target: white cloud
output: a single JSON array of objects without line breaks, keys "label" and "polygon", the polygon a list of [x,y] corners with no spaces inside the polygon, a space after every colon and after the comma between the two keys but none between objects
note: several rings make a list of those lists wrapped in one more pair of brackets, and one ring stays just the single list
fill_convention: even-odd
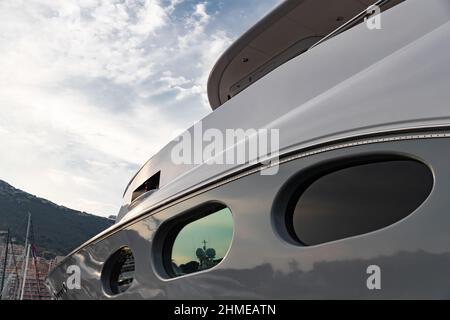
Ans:
[{"label": "white cloud", "polygon": [[123,189],[138,167],[163,146],[174,133],[186,128],[210,112],[206,96],[206,81],[211,67],[235,36],[217,21],[217,11],[207,9],[213,2],[198,1],[194,3],[175,0],[1,0],[0,5],[0,104],[0,136],[2,155],[0,159],[0,178],[20,188],[63,205],[101,215],[116,214],[119,208]]},{"label": "white cloud", "polygon": [[210,16],[207,14],[206,10],[205,3],[198,3],[195,7],[195,9],[191,16],[187,18],[184,26],[187,31],[184,35],[178,37],[178,44],[180,48],[184,50],[190,45],[194,43],[200,37],[204,34],[204,29],[210,20]]},{"label": "white cloud", "polygon": [[167,12],[172,13],[178,5],[182,3],[185,0],[170,0],[170,2],[167,7]]}]

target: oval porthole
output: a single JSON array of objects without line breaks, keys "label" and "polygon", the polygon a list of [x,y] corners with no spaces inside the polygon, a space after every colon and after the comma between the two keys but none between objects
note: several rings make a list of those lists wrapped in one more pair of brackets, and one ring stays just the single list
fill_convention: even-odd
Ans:
[{"label": "oval porthole", "polygon": [[134,255],[129,247],[123,247],[111,255],[105,263],[101,275],[104,288],[107,293],[111,295],[116,295],[125,292],[131,285],[133,281],[134,277],[135,268]]},{"label": "oval porthole", "polygon": [[432,173],[429,167],[420,162],[404,158],[369,161],[362,162],[354,161],[326,165],[299,175],[296,187],[287,204],[286,224],[287,230],[295,241],[306,246],[316,245],[364,234],[384,228],[403,219],[412,213],[424,202],[431,192],[434,182]]},{"label": "oval porthole", "polygon": [[219,264],[223,259],[227,253],[231,245],[233,234],[233,221],[231,212],[229,208],[220,204],[214,204],[201,207],[191,210],[182,216],[179,221],[174,220],[169,226],[168,235],[165,240],[163,258],[166,271],[169,277],[175,277],[207,270]]}]

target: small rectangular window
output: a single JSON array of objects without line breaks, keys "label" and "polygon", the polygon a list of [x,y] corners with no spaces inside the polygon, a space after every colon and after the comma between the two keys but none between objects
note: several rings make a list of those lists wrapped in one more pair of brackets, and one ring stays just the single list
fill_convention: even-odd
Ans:
[{"label": "small rectangular window", "polygon": [[160,171],[156,173],[148,179],[141,185],[132,193],[132,200],[130,201],[133,201],[140,196],[146,193],[147,192],[159,189],[160,181]]}]

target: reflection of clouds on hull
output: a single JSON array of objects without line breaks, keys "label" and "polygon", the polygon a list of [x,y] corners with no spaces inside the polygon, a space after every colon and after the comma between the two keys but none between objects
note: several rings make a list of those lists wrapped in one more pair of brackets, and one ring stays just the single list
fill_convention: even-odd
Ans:
[{"label": "reflection of clouds on hull", "polygon": [[[249,297],[265,299],[278,297],[280,299],[388,299],[448,299],[450,295],[449,291],[450,279],[444,276],[450,267],[450,253],[435,253],[420,250],[413,252],[402,251],[390,256],[381,256],[371,259],[350,259],[346,261],[319,262],[315,264],[312,270],[306,271],[299,268],[298,260],[292,259],[286,271],[276,270],[271,263],[262,264],[253,268],[243,269],[227,269],[219,270],[213,275],[207,275],[206,282],[214,282],[222,286],[224,294],[216,297],[218,299]],[[381,276],[382,290],[367,290],[366,283],[368,275],[365,271],[368,265],[377,264],[381,269]],[[424,279],[423,275],[424,270],[433,270]],[[352,270],[352,277],[341,277],[347,273]],[[231,292],[230,297],[225,294]]]}]

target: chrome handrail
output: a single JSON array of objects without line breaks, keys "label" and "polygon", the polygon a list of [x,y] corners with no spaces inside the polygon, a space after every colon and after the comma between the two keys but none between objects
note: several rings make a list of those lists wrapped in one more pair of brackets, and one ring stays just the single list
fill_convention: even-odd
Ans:
[{"label": "chrome handrail", "polygon": [[370,8],[377,6],[380,7],[384,5],[390,1],[391,0],[378,0],[376,3],[371,5],[366,9],[355,16],[351,19],[334,30],[327,35],[322,38],[317,42],[312,45],[308,50],[310,50],[320,44],[335,36],[344,31],[354,23],[358,21],[362,18],[364,18],[371,15],[368,12]]}]

